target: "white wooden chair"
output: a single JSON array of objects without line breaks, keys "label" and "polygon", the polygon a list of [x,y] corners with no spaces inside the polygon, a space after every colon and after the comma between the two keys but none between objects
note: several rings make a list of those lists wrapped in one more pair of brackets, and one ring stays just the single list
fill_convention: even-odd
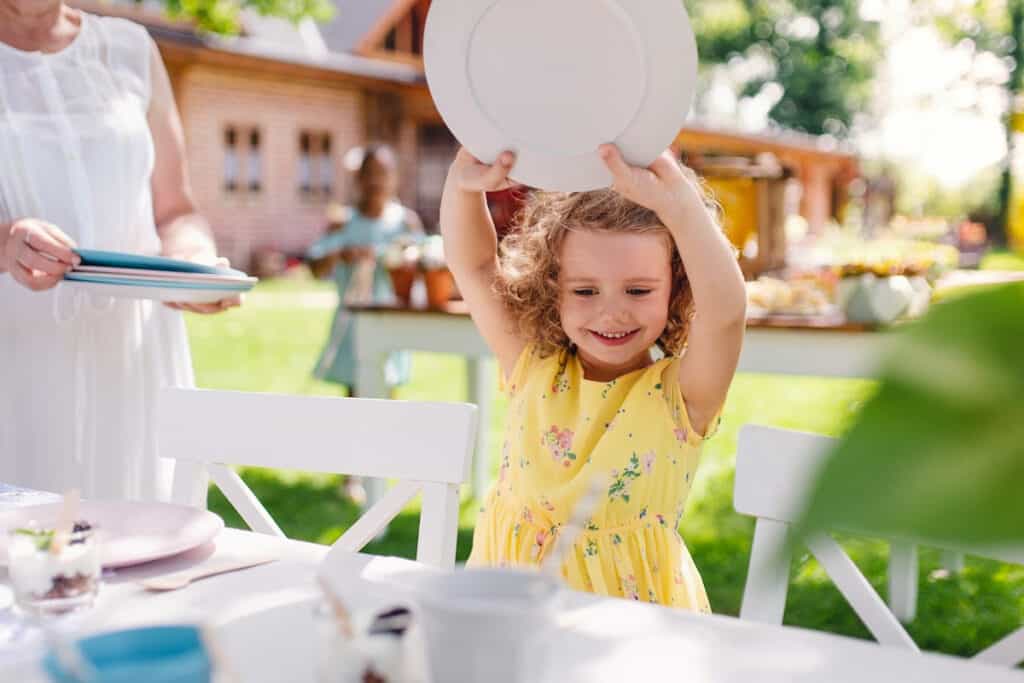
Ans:
[{"label": "white wooden chair", "polygon": [[285,535],[230,464],[345,474],[400,480],[395,486],[336,541],[334,547],[358,552],[384,528],[420,491],[423,495],[416,560],[438,568],[454,567],[459,506],[458,487],[467,479],[476,438],[477,408],[470,404],[409,402],[383,400],[310,397],[186,389],[163,389],[157,415],[159,453],[186,465],[175,477],[173,497],[177,501],[205,501],[206,471],[253,531],[280,536]]},{"label": "white wooden chair", "polygon": [[[834,440],[823,436],[747,424],[739,432],[734,502],[737,512],[757,518],[750,562],[740,613],[741,619],[781,625],[787,594],[792,547],[802,541],[818,561],[873,636],[881,644],[919,651],[917,646],[899,621],[840,545],[828,533],[818,533],[799,539],[793,537],[792,526],[802,512]],[[889,539],[972,554],[1009,563],[1024,564],[1024,546],[997,548],[972,547],[933,538]],[[975,659],[1011,668],[1024,660],[1024,627],[978,654]],[[881,538],[885,535],[863,529],[838,529],[859,535]]]}]

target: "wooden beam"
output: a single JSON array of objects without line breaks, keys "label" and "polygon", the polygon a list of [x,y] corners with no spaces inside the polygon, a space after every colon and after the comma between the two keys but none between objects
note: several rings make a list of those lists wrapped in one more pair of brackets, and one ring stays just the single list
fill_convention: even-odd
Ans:
[{"label": "wooden beam", "polygon": [[393,0],[391,7],[381,15],[377,22],[366,34],[355,47],[356,54],[366,54],[381,45],[390,30],[398,25],[419,0]]}]

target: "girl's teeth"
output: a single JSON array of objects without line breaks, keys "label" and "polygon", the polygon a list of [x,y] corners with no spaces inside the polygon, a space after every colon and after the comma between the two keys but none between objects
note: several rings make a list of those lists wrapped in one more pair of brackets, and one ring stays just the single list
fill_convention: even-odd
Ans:
[{"label": "girl's teeth", "polygon": [[623,338],[630,333],[598,333],[604,337],[614,339],[618,339]]}]

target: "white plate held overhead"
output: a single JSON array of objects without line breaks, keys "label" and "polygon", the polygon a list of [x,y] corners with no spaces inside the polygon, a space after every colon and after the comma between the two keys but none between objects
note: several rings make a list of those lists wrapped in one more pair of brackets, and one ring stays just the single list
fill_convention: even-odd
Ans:
[{"label": "white plate held overhead", "polygon": [[519,157],[511,176],[518,182],[547,190],[580,191],[609,186],[611,177],[596,151],[600,143],[616,142],[630,163],[647,166],[675,139],[691,107],[697,75],[697,50],[682,0],[434,0],[427,20],[424,53],[427,81],[440,113],[456,137],[473,155],[490,164],[505,148],[515,150]]}]

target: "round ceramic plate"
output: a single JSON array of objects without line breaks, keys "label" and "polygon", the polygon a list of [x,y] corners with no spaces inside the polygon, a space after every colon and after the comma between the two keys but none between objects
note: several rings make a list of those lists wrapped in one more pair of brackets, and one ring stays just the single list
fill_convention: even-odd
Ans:
[{"label": "round ceramic plate", "polygon": [[692,104],[697,74],[697,48],[688,17],[681,0],[433,0],[425,31],[424,54],[427,82],[442,117],[457,138],[476,157],[491,164],[504,149],[514,149],[519,156],[511,177],[520,183],[548,190],[580,191],[609,186],[612,178],[595,150],[602,143],[615,142],[631,164],[648,166],[678,135]]},{"label": "round ceramic plate", "polygon": [[106,282],[96,282],[86,276],[76,276],[72,272],[62,281],[61,286],[80,290],[90,294],[115,298],[144,299],[177,303],[213,303],[234,295],[248,291],[249,287],[241,288],[207,287],[200,285],[191,285],[185,288],[179,283],[145,283],[141,281],[121,284]]},{"label": "round ceramic plate", "polygon": [[[172,556],[199,546],[213,539],[224,527],[223,519],[211,512],[186,506],[152,502],[110,501],[82,501],[77,519],[88,521],[101,533],[103,566],[107,568],[125,567]],[[61,503],[16,508],[0,514],[0,563],[7,564],[7,531],[34,522],[43,528],[53,527],[61,509]]]},{"label": "round ceramic plate", "polygon": [[128,253],[88,249],[74,249],[82,261],[82,265],[108,267],[163,270],[163,271],[244,276],[245,274],[237,270],[201,264],[169,258]]}]

